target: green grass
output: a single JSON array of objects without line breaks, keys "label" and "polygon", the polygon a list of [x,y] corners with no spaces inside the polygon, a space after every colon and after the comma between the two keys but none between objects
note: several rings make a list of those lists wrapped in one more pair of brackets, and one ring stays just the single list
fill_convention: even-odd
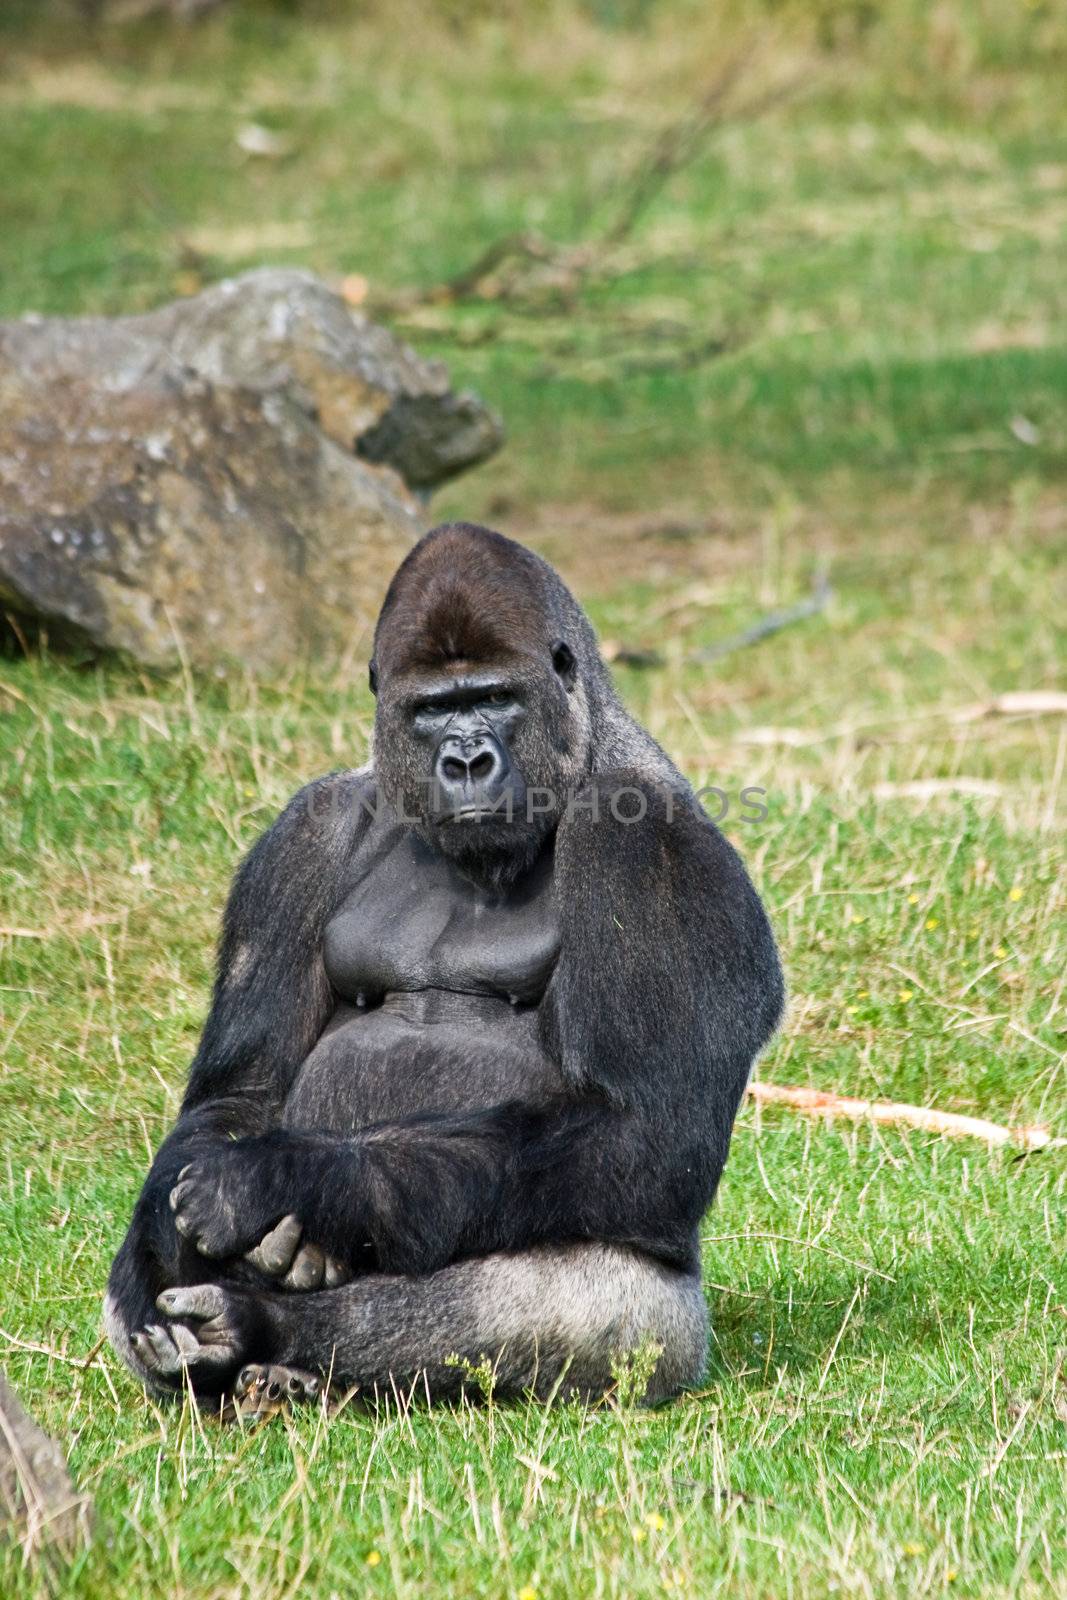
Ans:
[{"label": "green grass", "polygon": [[[504,411],[511,442],[494,463],[444,492],[434,511],[488,518],[546,552],[587,600],[603,638],[658,650],[662,666],[619,673],[626,697],[699,784],[717,783],[733,801],[727,821],[772,909],[790,975],[791,1011],[762,1076],[1067,1130],[1063,1008],[1067,915],[1062,847],[1067,738],[1062,717],[958,716],[1006,691],[1062,684],[1065,603],[1067,114],[1060,101],[1065,35],[1054,7],[948,4],[936,22],[898,0],[848,48],[812,49],[859,9],[824,5],[767,25],[749,6],[709,20],[701,6],[553,6],[445,24],[419,10],[242,8],[193,33],[109,33],[90,50],[48,32],[12,34],[0,87],[0,312],[131,310],[263,258],[367,275],[377,288],[438,282],[510,228],[537,228],[563,242],[591,236],[614,212],[621,179],[748,28],[765,40],[759,73],[811,50],[810,92],[760,122],[727,126],[665,187],[605,277],[581,286],[572,304],[437,306],[407,316],[403,332]],[[98,1339],[101,1287],[151,1153],[172,1118],[205,1009],[218,910],[238,856],[307,777],[365,754],[372,712],[360,672],[257,684],[160,676],[44,655],[0,661],[0,1223],[0,1351],[5,1372],[64,1443],[99,1509],[98,1539],[60,1588],[98,1599],[370,1596],[1067,1595],[1067,1166],[1062,1149],[1026,1158],[900,1130],[827,1126],[746,1106],[704,1248],[714,1333],[707,1388],[664,1410],[388,1407],[238,1434],[144,1401]],[[685,658],[802,595],[825,568],[835,591],[825,614],[707,668]],[[294,141],[288,161],[247,163],[233,139],[247,119],[267,121]],[[44,1585],[2,1554],[0,1592],[26,1598]],[[744,786],[767,789],[766,820],[739,820]],[[726,339],[725,356],[687,361],[711,334]]]}]

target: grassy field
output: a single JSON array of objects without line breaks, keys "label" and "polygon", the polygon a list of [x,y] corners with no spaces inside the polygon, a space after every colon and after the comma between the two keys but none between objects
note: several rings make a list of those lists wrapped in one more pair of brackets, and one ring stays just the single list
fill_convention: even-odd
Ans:
[{"label": "grassy field", "polygon": [[[515,228],[569,245],[604,239],[647,152],[748,39],[732,111],[787,78],[796,90],[762,117],[728,116],[577,285],[546,272],[525,298],[409,309],[396,323],[504,412],[511,440],[497,460],[441,495],[434,512],[491,520],[556,560],[608,639],[662,658],[619,673],[627,698],[697,782],[718,784],[732,801],[726,820],[772,909],[790,975],[791,1011],[761,1076],[1067,1130],[1063,1007],[1067,953],[1063,840],[1067,730],[1063,718],[966,714],[1008,691],[1062,684],[1067,536],[1067,106],[1067,24],[1052,4],[822,5],[804,11],[637,4],[436,10],[406,0],[386,10],[241,8],[192,33],[105,32],[95,44],[0,22],[0,313],[138,309],[262,259],[367,276],[373,295],[441,281]],[[529,1600],[592,1596],[1067,1595],[1067,1160],[1062,1149],[1025,1158],[906,1131],[822,1125],[746,1107],[704,1247],[714,1335],[706,1388],[657,1413],[634,1408],[624,1388],[602,1407],[355,1408],[241,1434],[148,1404],[98,1339],[101,1287],[151,1153],[173,1115],[206,1003],[216,918],[235,861],[301,781],[365,753],[372,714],[362,675],[221,683],[40,656],[0,661],[0,1127],[0,1352],[5,1373],[64,1442],[99,1511],[98,1538],[58,1587],[85,1599],[474,1595]],[[834,594],[824,614],[703,668],[687,658],[803,595],[825,570]],[[287,155],[256,162],[235,141],[248,121],[284,136]],[[45,1586],[0,1554],[0,1592],[24,1598]],[[737,799],[746,784],[767,789],[768,818],[743,823]]]}]

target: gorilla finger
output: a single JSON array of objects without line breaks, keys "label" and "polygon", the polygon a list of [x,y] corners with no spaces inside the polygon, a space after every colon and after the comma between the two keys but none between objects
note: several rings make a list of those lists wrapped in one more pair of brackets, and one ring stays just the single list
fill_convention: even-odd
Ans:
[{"label": "gorilla finger", "polygon": [[189,1198],[193,1191],[193,1185],[189,1182],[179,1181],[170,1191],[168,1199],[169,1206],[172,1212],[177,1212],[185,1201]]},{"label": "gorilla finger", "polygon": [[321,1288],[324,1273],[325,1259],[322,1250],[313,1244],[302,1246],[298,1252],[291,1269],[284,1281],[285,1287],[304,1292]]},{"label": "gorilla finger", "polygon": [[194,1333],[182,1323],[174,1323],[169,1330],[180,1356],[186,1361],[190,1361],[198,1357],[202,1348],[199,1341]]},{"label": "gorilla finger", "polygon": [[323,1286],[328,1289],[342,1286],[350,1281],[352,1275],[344,1263],[337,1258],[326,1255],[323,1279]]},{"label": "gorilla finger", "polygon": [[299,1246],[302,1233],[301,1225],[295,1214],[289,1214],[261,1240],[259,1244],[246,1257],[257,1269],[269,1276],[283,1276],[292,1266]]},{"label": "gorilla finger", "polygon": [[168,1317],[191,1317],[197,1319],[206,1319],[220,1316],[225,1312],[227,1301],[225,1291],[219,1286],[211,1283],[197,1286],[171,1288],[158,1295],[156,1304]]},{"label": "gorilla finger", "polygon": [[174,1375],[181,1370],[182,1364],[180,1353],[168,1330],[159,1325],[149,1325],[134,1336],[132,1341],[146,1367],[150,1370],[162,1376]]},{"label": "gorilla finger", "polygon": [[204,1373],[224,1368],[231,1367],[240,1354],[236,1340],[229,1335],[225,1340],[221,1339],[216,1342],[203,1342],[198,1345],[195,1363],[199,1372]]},{"label": "gorilla finger", "polygon": [[139,1331],[131,1335],[131,1344],[142,1367],[149,1372],[162,1375],[160,1360],[152,1344],[146,1331]]}]

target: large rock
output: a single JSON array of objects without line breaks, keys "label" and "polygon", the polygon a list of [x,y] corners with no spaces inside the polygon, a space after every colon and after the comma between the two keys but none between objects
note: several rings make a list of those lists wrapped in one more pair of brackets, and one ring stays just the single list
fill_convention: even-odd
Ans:
[{"label": "large rock", "polygon": [[499,424],[473,396],[453,394],[442,366],[424,362],[305,273],[263,269],[140,317],[117,319],[24,319],[0,325],[0,602],[21,625],[45,626],[51,640],[122,649],[149,663],[167,663],[182,655],[207,666],[235,658],[257,666],[281,665],[309,652],[349,650],[373,618],[385,578],[420,529],[416,493],[485,457],[500,441]]}]

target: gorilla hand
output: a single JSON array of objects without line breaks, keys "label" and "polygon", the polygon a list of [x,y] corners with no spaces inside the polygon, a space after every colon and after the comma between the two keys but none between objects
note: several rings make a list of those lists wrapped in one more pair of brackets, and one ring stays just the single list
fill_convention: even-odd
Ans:
[{"label": "gorilla hand", "polygon": [[217,1387],[245,1361],[253,1344],[258,1342],[261,1320],[253,1297],[239,1290],[206,1285],[168,1289],[159,1296],[155,1305],[170,1320],[165,1324],[151,1324],[131,1336],[131,1342],[141,1363],[152,1376],[173,1380],[186,1372],[194,1383],[199,1379]]},{"label": "gorilla hand", "polygon": [[288,1214],[277,1226],[267,1233],[256,1247],[247,1253],[245,1259],[264,1275],[275,1281],[281,1289],[305,1291],[337,1287],[349,1281],[352,1275],[343,1263],[312,1243],[302,1242],[302,1227],[295,1214]]},{"label": "gorilla hand", "polygon": [[223,1144],[201,1155],[183,1167],[168,1197],[177,1232],[194,1244],[199,1253],[213,1259],[226,1259],[242,1254],[257,1245],[287,1210],[282,1185],[284,1175],[263,1149],[256,1149],[254,1139]]}]

